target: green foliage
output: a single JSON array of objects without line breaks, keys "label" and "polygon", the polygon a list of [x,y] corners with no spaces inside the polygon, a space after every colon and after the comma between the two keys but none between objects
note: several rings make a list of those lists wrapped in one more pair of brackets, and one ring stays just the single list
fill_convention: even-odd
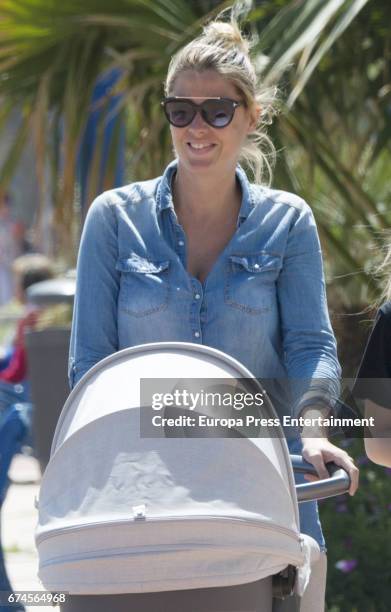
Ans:
[{"label": "green foliage", "polygon": [[[102,102],[103,117],[96,146],[96,154],[89,178],[88,192],[94,197],[97,193],[99,162],[103,145],[103,128],[108,118],[109,98],[123,94],[122,104],[117,106],[116,113],[138,114],[137,124],[141,128],[128,141],[129,150],[135,152],[137,164],[131,167],[139,171],[138,179],[157,167],[153,162],[161,148],[158,146],[163,126],[161,116],[151,125],[150,118],[155,115],[161,95],[161,86],[171,54],[199,30],[199,19],[206,14],[183,0],[114,0],[108,5],[104,0],[87,0],[81,3],[71,0],[61,4],[48,0],[3,0],[0,9],[0,94],[3,104],[0,121],[5,121],[15,107],[20,107],[25,118],[21,132],[9,152],[8,158],[0,171],[1,187],[5,189],[15,169],[27,129],[32,128],[36,151],[37,173],[41,194],[46,190],[44,168],[47,162],[52,171],[51,181],[58,234],[63,239],[62,252],[75,252],[75,245],[68,244],[72,233],[69,229],[75,219],[77,189],[76,166],[78,150],[91,109],[91,95],[98,77],[108,69],[121,68],[124,77]],[[103,183],[109,188],[113,184],[113,147],[111,161],[107,166]],[[159,157],[159,173],[167,152],[166,148]]]},{"label": "green foliage", "polygon": [[[373,274],[384,256],[383,247],[387,233],[391,227],[391,193],[387,170],[391,161],[391,116],[389,110],[391,90],[389,67],[390,52],[387,34],[384,24],[391,21],[391,6],[376,0],[362,4],[358,13],[359,2],[342,3],[343,10],[336,10],[306,48],[298,51],[297,61],[284,73],[282,98],[286,101],[283,112],[273,129],[273,136],[280,152],[275,179],[278,186],[301,194],[314,209],[327,262],[327,275],[329,283],[329,294],[336,309],[342,310],[355,308],[356,312],[379,297],[384,281]],[[266,77],[281,71],[281,62],[278,58],[270,67],[266,67]],[[286,8],[274,20],[282,19],[284,13],[290,14],[303,3],[287,3]],[[266,28],[266,40],[260,35],[260,45],[269,40],[272,21]],[[315,11],[317,2],[309,3],[309,10]],[[319,60],[315,71],[313,64],[315,57]],[[322,3],[322,10],[326,10],[327,3]],[[269,54],[269,47],[263,49]]]},{"label": "green foliage", "polygon": [[360,469],[360,486],[356,495],[352,498],[346,495],[320,502],[320,513],[328,550],[328,573],[327,602],[329,612],[388,612],[390,607],[391,563],[391,474],[391,470],[373,464],[365,457],[362,440],[348,441],[348,453],[355,457]]}]

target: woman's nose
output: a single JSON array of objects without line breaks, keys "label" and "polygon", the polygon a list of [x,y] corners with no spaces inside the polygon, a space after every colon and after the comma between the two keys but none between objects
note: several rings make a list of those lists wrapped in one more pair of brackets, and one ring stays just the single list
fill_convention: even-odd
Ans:
[{"label": "woman's nose", "polygon": [[192,121],[189,125],[190,130],[191,129],[198,130],[208,129],[208,125],[203,118],[200,112],[198,111],[197,111]]}]

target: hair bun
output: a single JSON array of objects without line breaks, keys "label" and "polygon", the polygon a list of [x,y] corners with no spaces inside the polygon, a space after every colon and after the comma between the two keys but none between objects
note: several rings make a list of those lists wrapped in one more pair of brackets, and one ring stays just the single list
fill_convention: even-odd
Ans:
[{"label": "hair bun", "polygon": [[247,55],[249,51],[249,44],[243,37],[236,23],[232,23],[220,21],[215,21],[208,24],[204,29],[202,37],[203,41],[208,44],[215,44],[227,48],[235,48],[240,50]]}]

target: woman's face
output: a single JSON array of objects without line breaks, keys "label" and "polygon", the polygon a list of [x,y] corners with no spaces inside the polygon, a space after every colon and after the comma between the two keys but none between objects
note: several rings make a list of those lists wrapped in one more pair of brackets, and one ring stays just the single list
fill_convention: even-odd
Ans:
[{"label": "woman's face", "polygon": [[[248,134],[254,130],[256,126],[257,110],[250,111],[242,105],[236,108],[232,121],[225,128],[215,128],[206,123],[198,112],[188,126],[181,128],[170,126],[173,143],[179,162],[179,167],[183,167],[190,171],[203,172],[213,171],[214,175],[226,176],[227,172],[234,172],[243,145]],[[213,70],[199,72],[190,70],[179,74],[174,83],[170,96],[193,98],[195,103],[199,104],[205,99],[213,97],[223,97],[238,101],[244,102],[236,88],[232,83]]]}]

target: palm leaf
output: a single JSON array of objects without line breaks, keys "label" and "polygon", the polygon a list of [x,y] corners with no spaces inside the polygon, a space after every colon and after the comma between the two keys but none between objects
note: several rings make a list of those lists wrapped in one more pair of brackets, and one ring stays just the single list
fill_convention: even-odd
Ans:
[{"label": "palm leaf", "polygon": [[[295,101],[305,86],[314,71],[324,56],[355,18],[358,13],[365,5],[370,0],[354,0],[351,4],[340,16],[329,34],[321,43],[317,49],[312,55],[308,63],[304,62],[302,66],[299,64],[300,71],[296,84],[287,101],[287,106],[292,107]],[[312,51],[312,44],[310,41],[311,47],[310,51]]]}]

